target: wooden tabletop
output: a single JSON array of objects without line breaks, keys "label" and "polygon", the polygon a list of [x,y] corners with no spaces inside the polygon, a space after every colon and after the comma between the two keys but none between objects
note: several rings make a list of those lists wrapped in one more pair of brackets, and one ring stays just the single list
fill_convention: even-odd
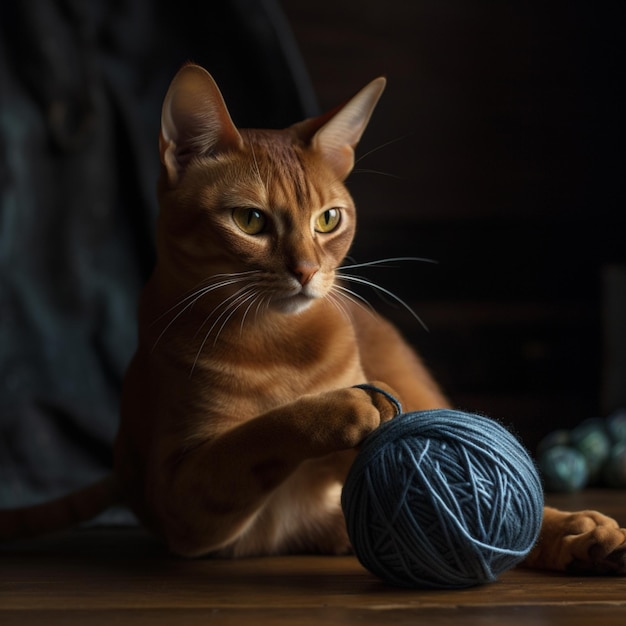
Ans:
[{"label": "wooden tabletop", "polygon": [[[577,578],[555,573],[539,573],[518,569],[506,573],[494,584],[459,591],[403,590],[387,586],[361,567],[355,558],[305,556],[236,560],[184,560],[170,556],[159,543],[139,529],[99,529],[76,531],[30,542],[14,543],[0,547],[0,625],[5,626],[111,624],[191,625],[198,624],[314,625],[333,624],[482,624],[512,625],[545,624],[623,626],[626,622],[626,578]],[[622,491],[600,490],[548,499],[563,508],[599,508],[626,523],[626,493]]]}]

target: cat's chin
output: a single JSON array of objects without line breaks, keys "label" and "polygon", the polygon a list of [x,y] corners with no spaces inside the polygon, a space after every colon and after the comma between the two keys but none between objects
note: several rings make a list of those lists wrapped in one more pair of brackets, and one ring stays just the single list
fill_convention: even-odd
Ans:
[{"label": "cat's chin", "polygon": [[317,298],[308,296],[301,293],[291,296],[272,300],[270,307],[275,310],[285,314],[297,314],[302,312],[309,308]]}]

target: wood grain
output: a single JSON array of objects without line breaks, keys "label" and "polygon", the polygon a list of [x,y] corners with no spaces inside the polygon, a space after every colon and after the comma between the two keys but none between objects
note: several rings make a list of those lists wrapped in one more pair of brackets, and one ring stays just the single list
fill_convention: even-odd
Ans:
[{"label": "wood grain", "polygon": [[[186,560],[172,557],[155,539],[138,529],[95,529],[72,532],[30,542],[14,543],[0,547],[0,625],[106,624],[279,624],[305,625],[322,623],[415,624],[417,618],[423,624],[519,624],[540,623],[580,625],[594,621],[606,625],[622,623],[626,614],[626,578],[573,577],[556,573],[534,572],[520,568],[506,573],[495,584],[469,589],[448,591],[399,589],[387,586],[361,567],[356,558],[307,556],[236,560]],[[607,511],[626,523],[626,492],[599,490],[550,497],[548,501],[567,509],[592,507]]]}]

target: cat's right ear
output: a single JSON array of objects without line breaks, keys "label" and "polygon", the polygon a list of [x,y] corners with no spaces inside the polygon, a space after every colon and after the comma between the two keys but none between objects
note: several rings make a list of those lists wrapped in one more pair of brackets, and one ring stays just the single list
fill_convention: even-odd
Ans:
[{"label": "cat's right ear", "polygon": [[171,83],[163,103],[159,144],[161,162],[171,185],[175,185],[188,164],[193,158],[214,155],[222,152],[239,149],[243,146],[243,141],[231,118],[219,89],[210,74],[200,66],[188,64],[177,73]]},{"label": "cat's right ear", "polygon": [[323,156],[334,171],[339,180],[344,180],[351,171],[354,165],[354,150],[366,127],[386,84],[385,78],[379,77],[371,82],[362,89],[349,101],[324,115],[297,123],[294,127],[299,136],[306,141]]}]

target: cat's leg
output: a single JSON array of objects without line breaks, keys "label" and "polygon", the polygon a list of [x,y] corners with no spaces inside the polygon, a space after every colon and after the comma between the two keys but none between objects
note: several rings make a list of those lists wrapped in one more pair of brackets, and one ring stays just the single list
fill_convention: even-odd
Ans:
[{"label": "cat's leg", "polygon": [[540,536],[536,546],[525,561],[525,565],[532,568],[564,571],[582,574],[615,574],[626,575],[626,529],[620,528],[616,520],[595,511],[565,512],[546,506]]},{"label": "cat's leg", "polygon": [[[228,552],[228,548],[245,535],[254,532],[255,521],[264,519],[263,510],[273,493],[309,459],[320,459],[331,454],[356,448],[370,432],[395,415],[395,406],[382,394],[368,389],[349,388],[304,397],[245,422],[169,460],[150,491],[155,494],[152,505],[157,512],[157,526],[173,551],[184,556],[196,556],[217,551]],[[338,472],[337,480],[344,478],[347,465],[341,461]],[[376,384],[392,395],[393,390],[382,383]],[[309,494],[300,493],[299,497],[305,501]],[[265,553],[261,545],[256,553]]]}]

